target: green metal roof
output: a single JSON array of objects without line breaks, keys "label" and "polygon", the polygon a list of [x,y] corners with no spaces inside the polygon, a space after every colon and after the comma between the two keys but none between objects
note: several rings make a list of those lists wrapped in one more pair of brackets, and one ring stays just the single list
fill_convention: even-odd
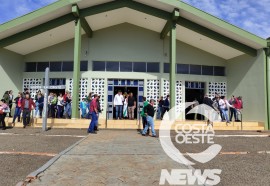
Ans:
[{"label": "green metal roof", "polygon": [[[205,12],[185,3],[181,1],[175,0],[157,0],[157,2],[165,3],[163,4],[166,5],[172,6],[172,8],[176,8],[180,9],[180,14],[182,10],[183,11],[187,12],[217,27],[224,29],[224,30],[242,37],[261,46],[263,47],[267,47],[267,40],[253,34],[229,23]],[[71,5],[77,3],[85,1],[86,0],[60,0],[49,5],[37,10],[25,15],[12,20],[0,25],[0,33],[6,31],[10,29],[15,28],[15,32],[16,31],[16,27],[22,25],[32,23],[30,22],[34,20],[48,15],[53,12],[57,11],[58,9],[71,7]],[[72,11],[70,10],[69,14]],[[131,0],[127,0],[125,1],[129,1]],[[172,12],[167,12],[170,13]],[[57,18],[56,16],[55,19]],[[20,32],[22,31],[17,31]]]}]

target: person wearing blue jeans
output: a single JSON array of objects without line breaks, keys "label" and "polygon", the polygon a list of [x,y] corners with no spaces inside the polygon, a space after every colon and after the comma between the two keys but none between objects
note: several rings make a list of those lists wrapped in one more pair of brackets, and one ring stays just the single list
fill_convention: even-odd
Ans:
[{"label": "person wearing blue jeans", "polygon": [[15,124],[16,117],[17,119],[18,117],[18,122],[20,122],[21,108],[22,98],[23,100],[22,96],[23,97],[22,93],[19,92],[17,97],[14,99],[15,101],[16,106],[13,118],[13,120],[12,124],[16,125]]},{"label": "person wearing blue jeans", "polygon": [[162,95],[158,101],[158,110],[156,119],[161,119],[161,115],[163,112],[163,108],[164,102],[163,97]]},{"label": "person wearing blue jeans", "polygon": [[226,125],[230,124],[230,122],[228,114],[228,107],[233,108],[235,108],[230,104],[229,103],[225,98],[225,96],[221,96],[221,98],[219,98],[219,103],[220,109],[224,118],[226,121]]},{"label": "person wearing blue jeans", "polygon": [[96,97],[91,101],[90,111],[92,114],[92,118],[88,129],[88,133],[93,134],[97,134],[96,130],[95,132],[95,128],[97,121],[98,113],[97,102],[98,96],[94,96]]},{"label": "person wearing blue jeans", "polygon": [[70,120],[71,116],[71,111],[72,113],[71,106],[71,101],[72,101],[70,93],[68,93],[65,100],[64,101],[66,105],[65,104],[64,110],[64,114],[65,118],[69,118]]},{"label": "person wearing blue jeans", "polygon": [[122,119],[122,112],[123,112],[122,110],[123,106],[124,98],[122,94],[122,92],[120,89],[116,95],[115,95],[114,99],[114,103],[116,114],[115,116],[117,120],[118,118],[121,119]]},{"label": "person wearing blue jeans", "polygon": [[117,118],[122,119],[122,107],[124,106],[120,105],[115,105],[116,111],[116,119],[119,119]]},{"label": "person wearing blue jeans", "polygon": [[17,119],[18,117],[18,122],[20,122],[21,108],[22,107],[18,107],[16,106],[13,118],[13,122],[11,123],[15,124],[16,117]]},{"label": "person wearing blue jeans", "polygon": [[143,128],[142,135],[145,136],[146,136],[147,130],[148,130],[150,126],[151,127],[152,137],[156,137],[156,133],[154,127],[154,117],[155,111],[153,105],[154,107],[154,101],[155,100],[151,99],[149,104],[144,108],[144,112],[146,116],[147,123],[144,129]]}]

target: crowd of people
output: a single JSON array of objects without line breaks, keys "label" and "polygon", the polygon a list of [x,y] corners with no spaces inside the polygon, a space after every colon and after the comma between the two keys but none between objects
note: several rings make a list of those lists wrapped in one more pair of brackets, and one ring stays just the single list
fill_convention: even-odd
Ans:
[{"label": "crowd of people", "polygon": [[[12,123],[14,127],[16,120],[23,123],[24,128],[31,123],[31,116],[41,118],[43,113],[44,105],[44,94],[40,91],[37,92],[35,97],[32,99],[30,95],[29,89],[25,88],[24,92],[19,92],[17,96],[14,98],[12,90],[5,92],[0,102],[0,125],[4,131],[6,128],[5,119],[7,116],[13,118]],[[152,99],[148,102],[144,96],[143,99],[143,107],[139,114],[142,118],[143,128],[141,134],[145,136],[149,133],[149,128],[151,128],[153,137],[157,136],[156,135],[154,127],[154,116],[157,111],[156,118],[162,120],[165,113],[170,110],[170,97],[168,94],[165,99],[161,96],[159,100]],[[203,103],[209,106],[217,111],[222,119],[228,126],[234,117],[235,122],[240,122],[239,113],[243,107],[242,96],[236,97],[232,96],[228,101],[224,96],[217,95],[212,99],[205,95]],[[58,96],[56,93],[50,92],[48,96],[48,111],[46,114],[51,118],[71,118],[72,108],[72,98],[69,91],[65,91],[65,95],[60,92]],[[79,107],[81,115],[81,118],[91,119],[88,131],[90,133],[96,134],[98,130],[98,119],[101,112],[100,102],[100,98],[97,94],[89,93],[89,95],[81,101]],[[135,117],[134,112],[137,102],[132,92],[123,94],[120,89],[114,98],[115,116],[116,119],[127,119],[134,120]],[[199,104],[196,98],[190,108],[196,108]],[[14,104],[15,106],[13,117],[11,114],[11,110]],[[155,101],[158,103],[157,109],[155,111]],[[198,119],[196,114],[194,119]]]},{"label": "crowd of people", "polygon": [[121,90],[119,90],[117,94],[116,94],[114,98],[115,116],[116,119],[127,119],[134,120],[134,113],[136,106],[136,98],[134,97],[132,92],[128,93],[130,94],[124,93],[123,95]]},{"label": "crowd of people", "polygon": [[212,99],[207,96],[209,95],[205,95],[204,100],[203,98],[203,103],[211,107],[216,110],[219,114],[222,122],[226,122],[226,125],[228,125],[231,123],[233,116],[235,122],[241,122],[239,116],[243,108],[243,104],[242,97],[240,96],[238,97],[232,96],[231,99],[227,100],[225,96],[221,96],[218,94],[217,93],[213,99]]},{"label": "crowd of people", "polygon": [[[25,128],[31,123],[31,119],[35,117],[40,119],[44,113],[44,94],[40,91],[36,92],[36,96],[32,99],[28,88],[24,88],[24,92],[19,92],[17,96],[15,97],[12,90],[5,92],[0,102],[0,125],[3,130],[7,129],[6,128],[5,118],[8,117],[13,118],[12,123],[14,128],[16,122],[23,122],[23,127]],[[60,93],[57,95],[56,93],[50,92],[48,96],[48,104],[47,113],[46,113],[49,118],[65,118],[70,119],[72,111],[72,99],[71,95],[69,91],[65,91],[65,94]],[[83,99],[80,103],[79,109],[81,113],[81,118],[91,119],[90,105],[93,99],[97,97],[96,101],[98,106],[98,113],[101,112],[99,99],[100,97],[91,93],[87,97]],[[12,117],[11,110],[15,104],[14,113]],[[98,129],[96,124],[95,131],[99,130]]]}]

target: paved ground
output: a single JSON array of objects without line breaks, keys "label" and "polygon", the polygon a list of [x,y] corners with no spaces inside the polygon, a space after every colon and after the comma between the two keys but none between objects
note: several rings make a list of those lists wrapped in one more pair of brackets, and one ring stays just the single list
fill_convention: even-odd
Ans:
[{"label": "paved ground", "polygon": [[31,185],[158,185],[159,183],[161,169],[168,168],[166,169],[184,168],[184,165],[178,165],[167,156],[162,149],[159,143],[159,139],[150,137],[147,138],[140,135],[135,131],[111,131],[102,131],[97,135],[91,135],[77,146],[65,155],[64,155],[48,169],[40,175],[39,179],[35,180]]},{"label": "paved ground", "polygon": [[[1,172],[0,177],[0,185],[5,185],[9,186],[16,185],[20,181],[24,180],[28,174],[34,171],[40,167],[57,154],[85,136],[86,134],[85,130],[66,130],[56,129],[49,131],[43,134],[40,129],[33,129],[29,128],[25,129],[13,128],[15,129],[9,129],[4,131],[0,130],[0,139],[1,143],[0,148],[0,167]],[[62,136],[64,135],[73,135],[71,136]]]},{"label": "paved ground", "polygon": [[[62,156],[50,167],[45,172],[40,174],[38,179],[29,185],[159,185],[159,182],[161,169],[172,169],[187,168],[174,162],[165,154],[160,145],[159,138],[143,137],[133,130],[102,130],[96,135],[90,135],[83,141],[66,154]],[[43,133],[38,129],[26,128],[28,129],[10,129],[0,133],[1,146],[0,147],[0,165],[2,174],[0,176],[0,185],[13,185],[26,178],[27,175],[40,167],[55,155],[81,139],[87,135],[85,130],[69,129],[54,129]],[[270,181],[269,173],[270,169],[270,154],[270,137],[264,137],[270,135],[270,132],[230,131],[221,131],[216,133],[214,141],[222,146],[222,153],[206,164],[197,164],[193,166],[196,169],[222,169],[220,185],[269,185]],[[196,153],[201,152],[206,149],[209,145],[205,144],[182,144],[180,145],[175,142],[175,137],[176,133],[171,132],[171,139],[180,152],[185,153]],[[26,154],[18,154],[23,152]]]},{"label": "paved ground", "polygon": [[[225,132],[219,131],[221,132],[216,132],[216,137],[214,137],[214,142],[222,146],[221,154],[217,156],[211,161],[207,163],[203,164],[198,163],[192,167],[196,169],[222,169],[221,179],[221,183],[219,185],[255,186],[260,185],[270,185],[270,143],[270,133],[268,132],[261,133],[255,132],[246,132],[236,131],[232,132],[224,131]],[[172,135],[172,140],[181,153],[198,153],[204,151],[210,145],[206,144],[177,144],[175,141],[175,134]],[[256,135],[259,135],[269,136],[269,137],[261,137]]]}]

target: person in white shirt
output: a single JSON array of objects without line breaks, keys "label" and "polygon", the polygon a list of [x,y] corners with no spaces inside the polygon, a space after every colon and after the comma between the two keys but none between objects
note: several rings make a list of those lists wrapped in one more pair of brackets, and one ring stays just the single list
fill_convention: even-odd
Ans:
[{"label": "person in white shirt", "polygon": [[123,104],[124,98],[122,94],[122,92],[120,89],[116,95],[115,94],[114,101],[114,106],[116,110],[116,116],[115,114],[116,119],[122,119],[122,114]]},{"label": "person in white shirt", "polygon": [[228,114],[228,107],[234,108],[233,107],[230,103],[229,105],[229,103],[226,99],[225,96],[221,96],[219,99],[219,103],[220,109],[226,121],[226,125],[230,124],[230,122]]}]

